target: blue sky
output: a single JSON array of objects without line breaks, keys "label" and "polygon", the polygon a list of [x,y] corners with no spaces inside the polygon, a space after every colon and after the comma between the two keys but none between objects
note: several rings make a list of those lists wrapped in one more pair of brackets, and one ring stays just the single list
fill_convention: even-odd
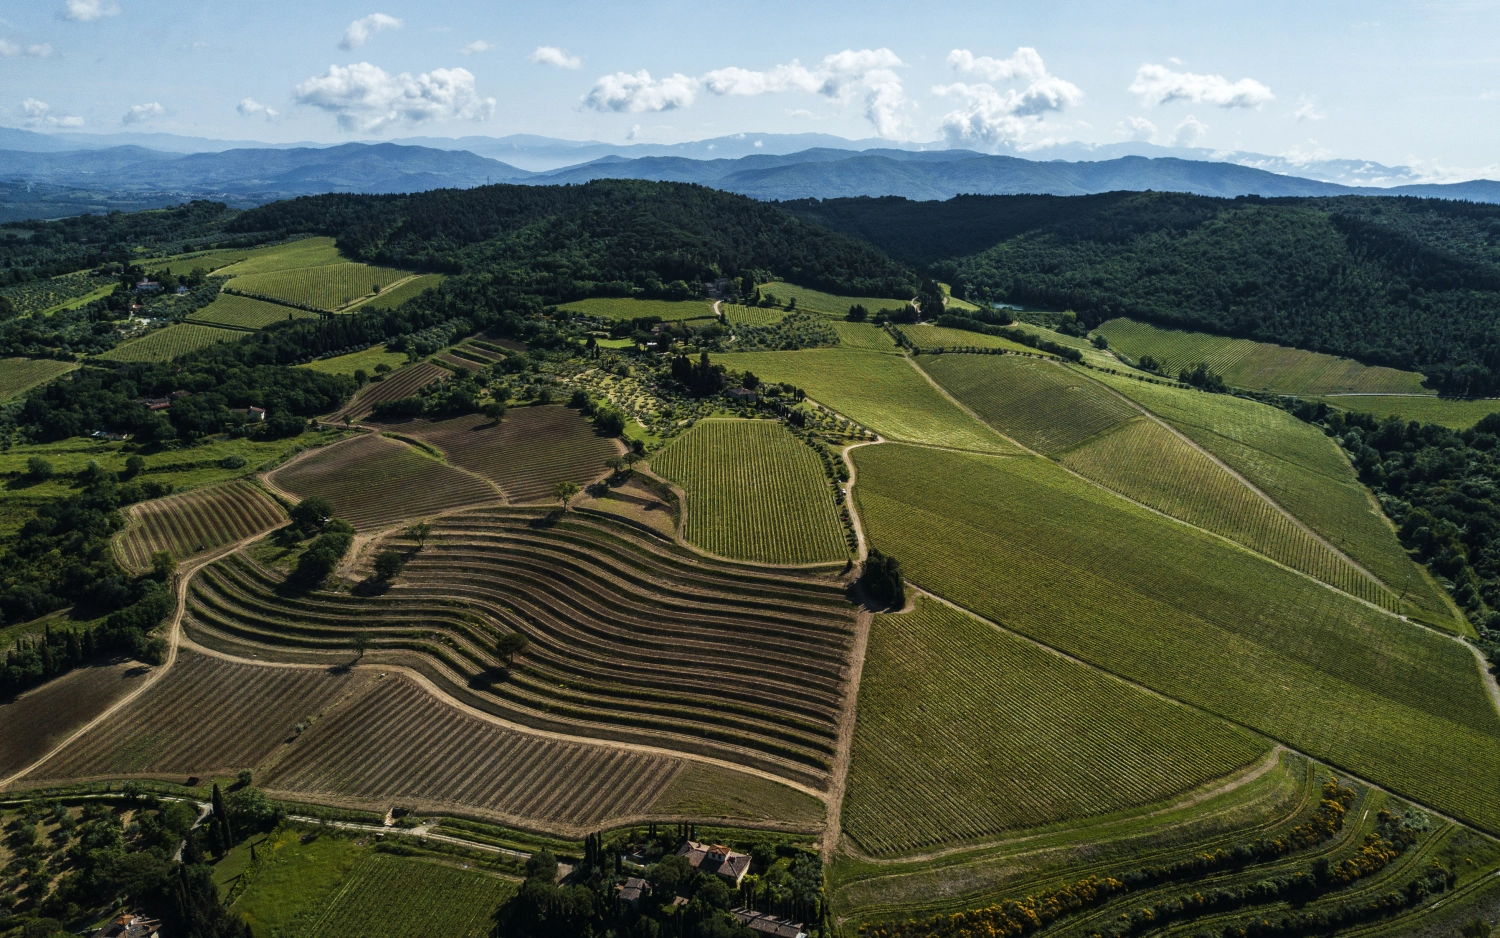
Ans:
[{"label": "blue sky", "polygon": [[531,133],[571,138],[671,142],[743,132],[814,132],[960,144],[978,149],[1039,147],[1051,139],[1103,143],[1140,139],[1282,155],[1357,158],[1427,167],[1434,174],[1500,171],[1500,3],[1258,3],[744,2],[417,3],[406,0],[205,2],[154,0],[30,0],[0,6],[0,123],[45,130],[152,130],[235,139],[335,141],[399,136]]}]

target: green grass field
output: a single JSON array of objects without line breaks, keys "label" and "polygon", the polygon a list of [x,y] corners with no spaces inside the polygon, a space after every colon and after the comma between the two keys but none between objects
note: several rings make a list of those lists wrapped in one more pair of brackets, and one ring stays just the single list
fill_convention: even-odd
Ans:
[{"label": "green grass field", "polygon": [[652,815],[729,818],[757,823],[792,824],[816,829],[824,820],[825,808],[821,801],[800,791],[757,776],[729,772],[697,762],[685,762],[683,767],[664,788],[649,808]]},{"label": "green grass field", "polygon": [[409,272],[391,268],[373,266],[352,262],[340,262],[324,265],[272,271],[233,277],[226,285],[226,289],[270,297],[323,310],[336,311],[374,294],[374,287],[383,288],[412,276]]},{"label": "green grass field", "polygon": [[1358,395],[1335,395],[1319,398],[1330,405],[1345,410],[1372,414],[1380,418],[1396,416],[1403,420],[1438,424],[1454,429],[1467,429],[1489,414],[1500,412],[1500,399],[1487,399],[1469,400],[1440,398],[1431,396]]},{"label": "green grass field", "polygon": [[0,358],[0,402],[8,401],[20,396],[32,388],[48,382],[79,367],[76,363],[44,359]]},{"label": "green grass field", "polygon": [[1174,375],[1201,362],[1222,375],[1227,383],[1242,388],[1305,396],[1344,392],[1423,393],[1422,375],[1380,366],[1367,366],[1349,359],[1270,344],[1195,332],[1161,328],[1127,319],[1114,319],[1094,330],[1108,339],[1111,347],[1137,362],[1146,354],[1158,360],[1162,373]]},{"label": "green grass field", "polygon": [[1198,532],[1121,501],[1042,459],[997,459],[909,446],[885,445],[855,449],[857,503],[874,546],[900,559],[910,579],[1020,633],[1160,692],[1267,734],[1296,748],[1492,832],[1500,832],[1500,791],[1482,780],[1500,770],[1500,725],[1471,652],[1459,642],[1399,620]]},{"label": "green grass field", "polygon": [[674,301],[610,297],[585,299],[561,305],[560,310],[606,320],[627,320],[655,316],[665,321],[679,321],[708,318],[714,318],[712,302],[705,300]]},{"label": "green grass field", "polygon": [[714,554],[734,559],[786,564],[840,561],[848,555],[843,529],[821,461],[812,450],[790,434],[779,421],[709,419],[698,423],[651,460],[652,469],[681,486],[687,495],[685,536],[690,542]]},{"label": "green grass field", "polygon": [[427,290],[437,288],[447,277],[443,274],[425,274],[415,278],[389,290],[383,290],[379,295],[360,304],[358,309],[390,309],[418,296]]},{"label": "green grass field", "polygon": [[925,324],[900,325],[901,330],[916,347],[923,350],[971,348],[994,349],[1051,357],[1051,353],[1042,352],[1003,337]]},{"label": "green grass field", "polygon": [[299,318],[315,318],[316,314],[252,298],[221,293],[212,303],[192,314],[190,321],[195,323],[254,329],[261,329],[274,323]]},{"label": "green grass field", "polygon": [[1449,630],[1468,631],[1425,571],[1410,559],[1338,446],[1320,430],[1279,409],[1248,400],[1153,384],[1095,371],[1090,374],[1158,414],[1270,496],[1309,527],[1405,597],[1404,612]]},{"label": "green grass field", "polygon": [[327,237],[315,237],[243,252],[243,259],[214,270],[216,276],[234,277],[333,264],[348,261],[339,253],[334,239]]},{"label": "green grass field", "polygon": [[179,356],[208,347],[219,342],[236,341],[246,338],[247,333],[241,330],[220,328],[189,323],[178,323],[153,331],[142,337],[125,343],[96,357],[103,360],[135,362],[169,361]]},{"label": "green grass field", "polygon": [[749,369],[763,380],[790,383],[805,390],[810,397],[889,439],[994,453],[1019,453],[1014,446],[947,399],[904,357],[858,349],[836,348],[781,352],[739,353],[720,359],[732,369]]},{"label": "green grass field", "polygon": [[909,301],[895,298],[861,297],[836,295],[784,282],[777,281],[759,285],[763,298],[768,294],[773,295],[778,303],[783,306],[795,297],[798,309],[805,309],[842,318],[847,315],[852,305],[864,305],[871,316],[883,309],[898,309],[907,305]]},{"label": "green grass field", "polygon": [[381,344],[362,351],[315,361],[299,366],[311,370],[329,374],[344,374],[352,376],[355,370],[362,369],[373,376],[376,365],[387,364],[393,371],[407,365],[408,358],[405,353],[390,352]]},{"label": "green grass field", "polygon": [[1173,704],[997,629],[935,601],[921,597],[912,613],[874,617],[863,674],[843,822],[844,829],[867,853],[882,856],[1097,815],[1167,799],[1253,761],[1268,749],[1267,742],[1193,709]]},{"label": "green grass field", "polygon": [[995,429],[1030,448],[1046,454],[1055,454],[1136,415],[1138,411],[1098,384],[1077,373],[1045,361],[1014,356],[945,354],[919,357],[918,363],[951,394]]}]

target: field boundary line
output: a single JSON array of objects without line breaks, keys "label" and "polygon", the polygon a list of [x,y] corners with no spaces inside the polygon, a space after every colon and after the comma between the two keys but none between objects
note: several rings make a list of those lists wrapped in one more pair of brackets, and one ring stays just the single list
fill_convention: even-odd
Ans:
[{"label": "field boundary line", "polygon": [[825,803],[825,828],[820,852],[824,863],[830,862],[842,838],[841,811],[845,795],[847,775],[852,759],[852,747],[857,715],[857,705],[863,667],[873,615],[869,610],[863,609],[857,615],[855,641],[851,653],[850,669],[846,684],[845,703],[839,720],[836,753]]},{"label": "field boundary line", "polygon": [[849,471],[849,480],[844,484],[845,498],[845,505],[848,509],[857,539],[857,553],[856,562],[862,564],[868,557],[868,541],[854,497],[854,487],[857,481],[857,468],[853,459],[849,454],[855,448],[886,443],[885,439],[877,434],[876,440],[856,442],[845,447],[839,453]]}]

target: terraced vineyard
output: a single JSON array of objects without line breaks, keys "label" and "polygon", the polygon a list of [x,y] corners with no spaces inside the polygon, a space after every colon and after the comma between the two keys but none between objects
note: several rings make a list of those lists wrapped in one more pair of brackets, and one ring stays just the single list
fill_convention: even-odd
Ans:
[{"label": "terraced vineyard", "polygon": [[1021,451],[948,400],[902,357],[857,349],[835,348],[782,352],[737,353],[722,360],[731,368],[752,371],[764,381],[791,383],[830,408],[889,439],[994,453],[1015,453]]},{"label": "terraced vineyard", "polygon": [[1138,411],[1090,379],[1048,362],[1014,356],[948,354],[920,357],[919,364],[961,402],[998,431],[1039,452],[1054,455],[1136,415]]},{"label": "terraced vineyard", "polygon": [[335,311],[375,294],[374,287],[383,288],[413,276],[406,271],[346,261],[318,266],[291,268],[236,276],[226,284],[226,288],[244,293],[255,294],[322,310]]},{"label": "terraced vineyard", "polygon": [[1160,511],[1223,536],[1365,600],[1394,610],[1398,596],[1317,540],[1209,458],[1149,418],[1138,417],[1101,434],[1064,454],[1062,464],[1091,480]]},{"label": "terraced vineyard", "polygon": [[212,303],[192,314],[189,322],[211,325],[256,330],[275,323],[297,318],[314,318],[317,314],[252,298],[221,293]]},{"label": "terraced vineyard", "polygon": [[992,459],[892,444],[854,450],[860,480],[854,491],[873,545],[898,557],[913,581],[1030,637],[1173,697],[1219,714],[1490,831],[1500,832],[1500,792],[1476,781],[1500,769],[1500,726],[1471,652],[1461,644],[1400,620],[1110,496],[1040,459]]},{"label": "terraced vineyard", "polygon": [[595,432],[592,425],[577,412],[558,405],[512,408],[499,424],[481,415],[469,415],[436,422],[417,420],[395,426],[401,432],[443,450],[451,463],[496,482],[511,502],[520,503],[553,500],[556,484],[567,480],[584,485],[605,475],[604,460],[621,452],[618,442]]},{"label": "terraced vineyard", "polygon": [[[196,641],[237,654],[331,663],[348,661],[353,636],[365,631],[374,638],[370,661],[398,661],[417,668],[455,697],[525,725],[605,738],[645,741],[773,769],[784,777],[821,785],[831,760],[853,639],[853,613],[838,583],[801,576],[795,571],[712,562],[638,527],[600,515],[553,517],[545,512],[497,508],[468,511],[437,518],[424,550],[402,536],[391,541],[412,556],[399,581],[385,594],[364,598],[346,593],[289,594],[279,589],[280,577],[235,554],[206,568],[191,583],[186,628]],[[491,648],[496,634],[522,631],[532,644],[504,677]]]},{"label": "terraced vineyard", "polygon": [[0,403],[20,396],[32,388],[46,383],[79,367],[77,363],[56,361],[48,359],[0,358]]},{"label": "terraced vineyard", "polygon": [[1423,394],[1422,375],[1381,366],[1367,366],[1353,360],[1265,343],[1181,330],[1164,329],[1127,319],[1117,319],[1104,323],[1095,331],[1107,338],[1111,347],[1137,361],[1147,354],[1157,359],[1164,374],[1174,375],[1201,362],[1224,377],[1226,382],[1237,387],[1308,396],[1345,392]]},{"label": "terraced vineyard", "polygon": [[712,302],[705,300],[675,301],[609,297],[585,299],[561,305],[560,310],[606,320],[626,320],[656,316],[665,321],[677,321],[714,318]]},{"label": "terraced vineyard", "polygon": [[843,560],[847,553],[842,527],[823,466],[813,451],[793,437],[777,420],[703,420],[673,442],[650,463],[656,471],[680,485],[687,493],[686,539],[714,554],[737,559],[772,563],[801,564]]},{"label": "terraced vineyard", "polygon": [[362,673],[338,675],[322,669],[285,669],[233,663],[183,649],[171,669],[144,693],[29,774],[25,784],[98,777],[148,776],[157,777],[232,775],[239,769],[258,767],[296,734],[297,723],[321,714],[345,700],[356,699],[368,689],[368,676]]},{"label": "terraced vineyard", "polygon": [[843,826],[865,852],[882,856],[1091,816],[1168,799],[1255,760],[1269,748],[1262,740],[1193,709],[1169,703],[1108,676],[1034,646],[930,599],[920,599],[913,613],[875,617],[864,667]]},{"label": "terraced vineyard", "polygon": [[361,421],[369,416],[377,404],[397,400],[414,395],[423,387],[450,374],[445,369],[426,361],[413,364],[388,374],[383,380],[369,383],[354,395],[339,416],[347,417],[351,421]]},{"label": "terraced vineyard", "polygon": [[131,362],[152,362],[167,361],[220,342],[237,341],[246,338],[246,331],[188,323],[178,323],[153,331],[142,337],[125,343],[95,357],[104,360]]},{"label": "terraced vineyard", "polygon": [[470,506],[499,503],[499,494],[482,480],[420,453],[406,444],[368,432],[301,456],[273,472],[268,478],[272,484],[301,498],[317,495],[328,500],[337,516],[361,531],[377,530],[405,520],[417,519]]},{"label": "terraced vineyard", "polygon": [[778,303],[784,306],[789,301],[795,298],[798,308],[840,317],[847,315],[851,307],[857,304],[865,306],[871,316],[882,309],[901,309],[910,301],[894,298],[840,296],[784,282],[777,281],[759,285],[762,295],[772,294]]},{"label": "terraced vineyard", "polygon": [[439,934],[445,938],[485,938],[491,933],[493,911],[517,889],[512,881],[480,872],[379,853],[365,855],[315,923],[304,933],[307,938],[363,938],[374,934],[389,938],[422,938]]},{"label": "terraced vineyard", "polygon": [[280,505],[251,482],[238,480],[136,504],[125,509],[129,524],[116,542],[117,553],[125,567],[137,572],[149,571],[152,554],[166,550],[179,560],[271,530],[287,520]]},{"label": "terraced vineyard", "polygon": [[581,831],[641,815],[680,768],[680,760],[610,747],[555,740],[502,728],[435,699],[409,679],[398,675],[385,677],[354,707],[346,707],[305,734],[262,779],[266,788],[299,796],[383,806],[396,802],[540,821]]}]

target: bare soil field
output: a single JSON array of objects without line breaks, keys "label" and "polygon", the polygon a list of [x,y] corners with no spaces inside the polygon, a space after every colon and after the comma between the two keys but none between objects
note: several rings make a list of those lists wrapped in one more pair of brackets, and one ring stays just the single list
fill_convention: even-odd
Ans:
[{"label": "bare soil field", "polygon": [[134,660],[102,666],[79,668],[11,700],[0,702],[0,778],[5,778],[26,767],[133,689],[149,674],[151,669]]},{"label": "bare soil field", "polygon": [[159,551],[168,551],[179,560],[275,528],[285,521],[286,517],[279,504],[255,485],[243,479],[129,506],[125,511],[130,524],[117,541],[117,551],[124,566],[139,573],[149,569],[152,555]]}]

